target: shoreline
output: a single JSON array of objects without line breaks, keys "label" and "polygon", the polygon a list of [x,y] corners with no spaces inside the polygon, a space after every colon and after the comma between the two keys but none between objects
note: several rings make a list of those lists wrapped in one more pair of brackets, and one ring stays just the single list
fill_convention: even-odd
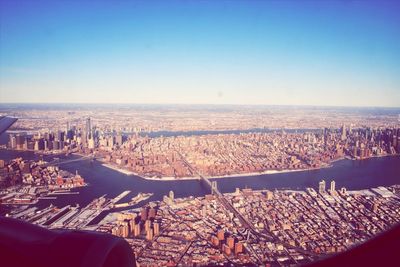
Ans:
[{"label": "shoreline", "polygon": [[[356,159],[348,157],[344,157],[333,160],[326,165],[314,168],[298,169],[269,170],[259,172],[243,173],[225,175],[215,176],[204,176],[204,177],[212,180],[217,179],[231,178],[240,177],[246,177],[259,176],[271,174],[277,174],[286,173],[307,171],[320,170],[326,168],[331,168],[333,165],[333,163],[343,160],[359,161],[368,159],[373,158],[380,158],[390,156],[400,156],[400,155],[394,155],[391,154],[387,155],[372,156],[364,159]],[[198,177],[180,177],[178,178],[169,176],[157,177],[150,177],[144,176],[123,168],[101,161],[102,165],[109,168],[129,176],[132,175],[136,176],[145,180],[156,181],[180,181],[197,180],[201,179]]]},{"label": "shoreline", "polygon": [[380,158],[385,157],[400,156],[400,154],[387,154],[385,155],[376,155],[370,156],[366,158],[353,158],[349,157],[348,159],[354,161],[361,161],[366,160],[372,158]]},{"label": "shoreline", "polygon": [[[307,171],[318,170],[332,167],[334,163],[342,160],[361,161],[373,158],[381,158],[391,156],[393,157],[400,156],[399,154],[386,154],[384,155],[377,155],[371,156],[367,158],[362,159],[352,158],[348,156],[345,156],[331,161],[327,164],[316,168],[294,169],[272,170],[267,170],[258,172],[244,173],[233,174],[214,176],[204,176],[204,177],[212,180],[215,179],[232,178],[239,177],[244,177],[261,176],[271,174],[277,174],[286,173]],[[201,178],[192,176],[186,177],[180,177],[178,178],[170,176],[156,177],[152,177],[144,176],[122,167],[106,162],[102,159],[98,159],[102,166],[113,170],[119,172],[128,176],[136,176],[145,180],[156,181],[179,181],[198,180]],[[88,156],[78,152],[72,152],[71,154],[76,156],[83,157]]]},{"label": "shoreline", "polygon": [[[204,176],[205,178],[212,179],[234,178],[235,177],[259,176],[271,174],[275,174],[295,172],[307,171],[323,169],[324,168],[328,168],[332,167],[332,163],[327,165],[315,168],[299,169],[294,169],[272,170],[267,170],[259,172],[243,173],[225,175],[215,176]],[[106,167],[124,174],[129,176],[133,175],[146,180],[157,181],[168,181],[197,180],[201,179],[198,177],[180,177],[178,178],[169,176],[157,177],[149,177],[141,175],[131,171],[112,164],[101,161],[101,164]],[[346,158],[341,158],[334,161],[340,161]]]},{"label": "shoreline", "polygon": [[102,162],[101,164],[106,167],[119,172],[124,174],[128,176],[129,176],[133,175],[138,176],[138,175],[131,171],[124,169],[121,168],[117,166],[115,166],[111,164]]}]

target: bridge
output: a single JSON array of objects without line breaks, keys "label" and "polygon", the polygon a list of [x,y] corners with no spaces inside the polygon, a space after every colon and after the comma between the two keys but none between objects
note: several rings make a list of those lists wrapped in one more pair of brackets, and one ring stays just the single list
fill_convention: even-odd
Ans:
[{"label": "bridge", "polygon": [[[184,163],[192,172],[198,176],[199,176],[200,180],[210,187],[211,191],[212,194],[217,196],[217,198],[224,208],[232,212],[239,220],[244,228],[246,228],[248,232],[247,239],[248,240],[250,233],[254,234],[259,235],[259,234],[254,227],[247,219],[243,217],[237,209],[233,207],[229,200],[227,200],[223,194],[218,190],[216,181],[211,181],[207,178],[202,175],[194,168],[192,166],[185,158],[182,154],[177,151],[176,151],[181,158]],[[247,246],[247,248],[252,254],[259,262],[260,263],[262,263],[262,261],[259,257],[255,252],[251,246]]]},{"label": "bridge", "polygon": [[[185,165],[189,168],[191,172],[197,175],[204,183],[210,187],[211,193],[217,196],[217,198],[224,207],[231,212],[238,218],[240,222],[247,231],[248,235],[246,236],[248,241],[250,234],[256,237],[262,237],[271,242],[283,244],[286,248],[290,248],[302,253],[312,256],[322,256],[292,245],[286,242],[280,240],[273,235],[262,233],[257,230],[252,223],[247,220],[230,202],[222,193],[218,190],[216,181],[211,181],[198,172],[185,158],[180,152],[176,151],[181,158]],[[246,246],[257,260],[258,259],[260,263],[262,263],[261,259],[260,259],[251,246]]]},{"label": "bridge", "polygon": [[217,196],[218,199],[225,208],[233,213],[240,221],[242,225],[248,229],[254,234],[259,234],[257,230],[255,228],[247,219],[243,217],[239,211],[231,204],[229,200],[227,200],[225,196],[218,190],[216,181],[211,181],[198,172],[184,157],[182,154],[177,151],[178,154],[181,158],[185,165],[189,168],[192,173],[196,174],[200,179],[202,181],[207,185],[208,185],[211,190],[211,193]]},{"label": "bridge", "polygon": [[74,159],[61,160],[58,158],[53,159],[51,162],[48,162],[42,165],[43,166],[47,167],[48,166],[59,166],[64,164],[68,164],[73,162],[77,162],[87,160],[95,160],[99,158],[92,154],[84,156],[82,156],[78,158]]}]

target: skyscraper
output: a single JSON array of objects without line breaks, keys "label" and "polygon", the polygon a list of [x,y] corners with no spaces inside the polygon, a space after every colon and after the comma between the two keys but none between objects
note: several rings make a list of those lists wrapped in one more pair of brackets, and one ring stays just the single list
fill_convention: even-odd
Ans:
[{"label": "skyscraper", "polygon": [[140,235],[141,229],[140,224],[136,224],[134,228],[134,236],[136,237]]},{"label": "skyscraper", "polygon": [[343,187],[340,189],[340,193],[343,195],[346,195],[347,191],[345,187]]},{"label": "skyscraper", "polygon": [[221,230],[218,231],[217,234],[218,239],[221,241],[225,240],[225,231],[221,229]]},{"label": "skyscraper", "polygon": [[146,220],[145,223],[145,230],[148,231],[151,227],[151,221],[150,220]]},{"label": "skyscraper", "polygon": [[86,138],[87,140],[92,139],[92,131],[91,120],[89,116],[86,120]]},{"label": "skyscraper", "polygon": [[344,124],[343,123],[342,129],[341,140],[346,140],[346,128]]},{"label": "skyscraper", "polygon": [[233,237],[228,237],[227,240],[227,245],[228,245],[230,249],[234,249],[235,241]]},{"label": "skyscraper", "polygon": [[158,222],[154,222],[154,226],[153,224],[154,230],[154,235],[159,235],[160,231],[160,224]]},{"label": "skyscraper", "polygon": [[62,141],[60,142],[64,141],[65,137],[64,139],[65,135],[65,132],[61,130],[58,130],[57,133],[56,140],[58,141]]},{"label": "skyscraper", "polygon": [[243,252],[243,244],[239,242],[240,243],[236,243],[235,246],[235,253],[236,255]]},{"label": "skyscraper", "polygon": [[150,228],[146,231],[146,239],[148,240],[152,240],[154,235],[153,230],[154,229]]},{"label": "skyscraper", "polygon": [[16,143],[16,139],[15,135],[11,134],[9,136],[9,148],[14,149],[15,149],[17,145]]},{"label": "skyscraper", "polygon": [[26,139],[25,135],[17,134],[16,137],[16,148],[17,150],[21,150],[24,149],[25,139]]},{"label": "skyscraper", "polygon": [[332,180],[330,186],[330,192],[332,195],[335,194],[336,190],[335,189],[335,182],[336,181]]},{"label": "skyscraper", "polygon": [[154,219],[156,215],[156,212],[155,208],[150,208],[149,213],[148,215],[149,219]]},{"label": "skyscraper", "polygon": [[142,221],[146,221],[147,219],[147,209],[143,207],[141,210],[140,214],[141,218]]},{"label": "skyscraper", "polygon": [[323,180],[319,182],[319,192],[320,194],[324,194],[325,192],[326,183],[325,180]]}]

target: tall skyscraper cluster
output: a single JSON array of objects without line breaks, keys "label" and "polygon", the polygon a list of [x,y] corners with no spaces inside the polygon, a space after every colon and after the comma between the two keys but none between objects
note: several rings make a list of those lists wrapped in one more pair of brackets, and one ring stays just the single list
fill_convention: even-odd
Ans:
[{"label": "tall skyscraper cluster", "polygon": [[211,242],[215,247],[219,247],[223,253],[224,253],[228,256],[230,256],[233,252],[236,256],[237,255],[243,252],[243,243],[237,240],[234,236],[227,233],[222,229],[220,229],[216,234],[211,236]]},{"label": "tall skyscraper cluster", "polygon": [[65,129],[46,132],[39,132],[35,134],[29,134],[25,132],[14,134],[10,134],[9,137],[8,147],[11,149],[24,150],[47,151],[54,150],[93,149],[100,147],[107,149],[111,149],[116,145],[121,146],[125,140],[124,136],[120,132],[120,134],[105,132],[93,127],[91,118],[86,118],[84,128],[79,128],[70,124],[68,121]]},{"label": "tall skyscraper cluster", "polygon": [[[319,194],[324,195],[327,193],[326,188],[326,182],[325,180],[321,180],[319,183],[319,187],[318,190]],[[336,183],[333,179],[330,184],[330,191],[329,189],[330,194],[334,196],[335,195],[337,194],[336,187]]]},{"label": "tall skyscraper cluster", "polygon": [[153,207],[149,209],[147,208],[142,208],[139,213],[123,213],[119,214],[117,224],[111,229],[111,233],[117,236],[124,237],[124,238],[131,237],[137,237],[142,235],[148,240],[152,240],[156,236],[160,235],[160,222],[155,220],[157,210]]}]

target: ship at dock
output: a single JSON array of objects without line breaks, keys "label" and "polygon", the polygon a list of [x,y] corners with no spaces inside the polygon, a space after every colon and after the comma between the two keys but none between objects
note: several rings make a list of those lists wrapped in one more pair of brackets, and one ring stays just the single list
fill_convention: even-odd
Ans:
[{"label": "ship at dock", "polygon": [[118,208],[132,206],[137,204],[143,201],[148,199],[149,198],[154,194],[152,193],[145,193],[139,192],[136,196],[131,199],[131,201],[122,203],[114,204],[114,208]]}]

